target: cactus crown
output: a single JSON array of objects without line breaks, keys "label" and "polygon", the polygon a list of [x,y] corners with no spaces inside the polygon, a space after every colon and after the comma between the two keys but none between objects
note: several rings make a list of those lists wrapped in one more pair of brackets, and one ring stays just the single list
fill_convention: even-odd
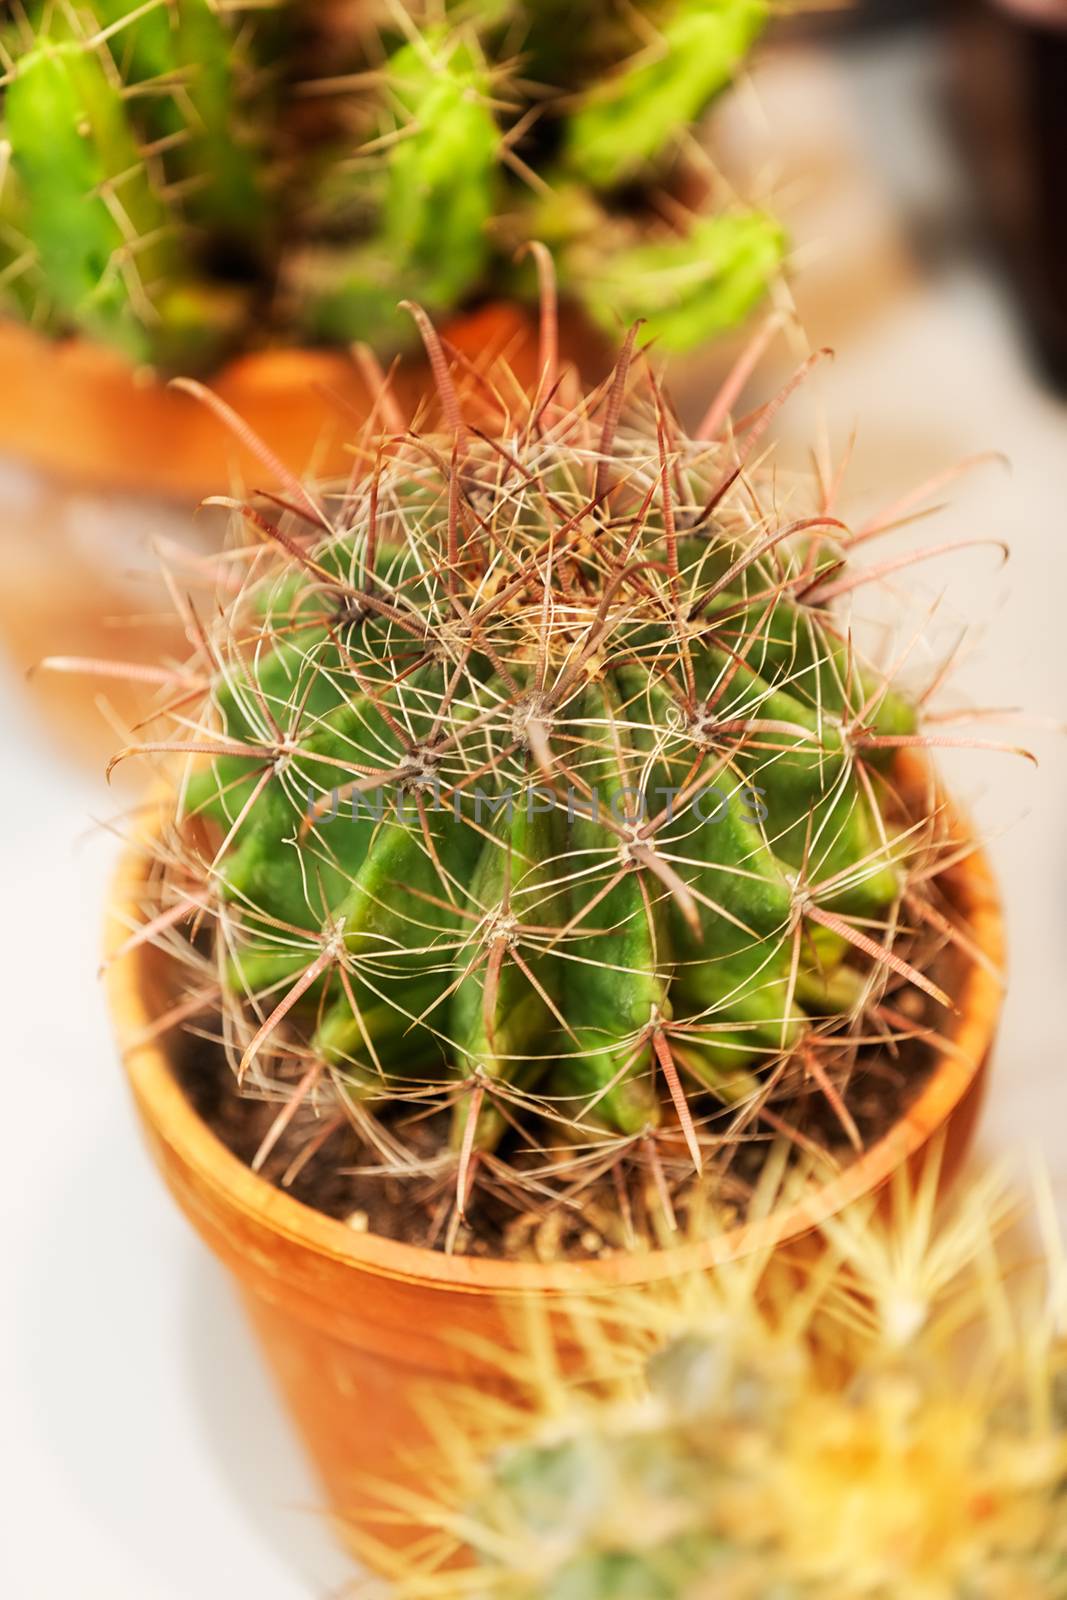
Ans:
[{"label": "cactus crown", "polygon": [[530,399],[514,391],[505,372],[471,381],[483,427],[469,424],[439,340],[421,317],[440,385],[442,420],[436,430],[363,435],[348,484],[314,494],[292,479],[283,499],[246,506],[241,521],[254,537],[230,555],[217,625],[188,620],[198,657],[179,682],[171,726],[136,748],[182,758],[180,797],[157,907],[167,933],[195,914],[195,940],[180,946],[203,993],[205,949],[221,983],[227,1051],[242,1084],[287,1101],[282,1127],[301,1103],[390,1120],[393,1155],[404,1146],[398,1124],[450,1117],[457,1220],[467,1212],[472,1181],[534,1183],[544,1196],[627,1165],[676,1178],[783,1124],[772,1103],[824,1094],[848,1143],[864,1138],[843,1093],[871,1041],[932,1037],[947,997],[925,968],[954,931],[935,873],[949,842],[937,800],[901,791],[898,748],[922,741],[911,704],[860,656],[833,603],[864,580],[845,567],[851,535],[839,520],[752,460],[772,406],[740,436],[712,418],[715,437],[685,437],[631,336],[610,383],[565,404],[547,338],[544,386]]},{"label": "cactus crown", "polygon": [[[992,1244],[991,1213],[1002,1221],[1007,1195],[989,1179],[976,1183],[933,1239],[928,1235],[930,1192],[915,1206],[900,1187],[890,1223],[864,1208],[839,1217],[822,1243],[839,1277],[822,1265],[807,1278],[796,1262],[764,1261],[605,1304],[572,1305],[553,1330],[566,1343],[577,1328],[583,1354],[579,1379],[566,1380],[552,1360],[553,1329],[540,1328],[504,1370],[523,1403],[513,1410],[484,1396],[452,1397],[433,1415],[447,1419],[456,1472],[447,1490],[395,1501],[382,1485],[386,1515],[417,1520],[422,1536],[411,1559],[371,1546],[373,1558],[397,1577],[397,1600],[826,1600],[895,1600],[916,1594],[948,1600],[1053,1600],[1067,1592],[1067,1360],[1053,1274],[1011,1275]],[[474,1566],[452,1563],[457,1544],[474,1553]]]},{"label": "cactus crown", "polygon": [[[638,243],[651,225],[628,214],[658,184],[694,193],[697,148],[687,129],[730,79],[765,20],[765,0],[665,0],[637,9],[594,4],[579,34],[565,6],[521,0],[429,9],[399,3],[351,20],[344,7],[284,4],[216,7],[212,0],[166,0],[134,7],[129,0],[36,1],[5,27],[4,155],[0,191],[0,280],[8,309],[54,332],[83,331],[142,360],[185,371],[208,367],[230,349],[276,336],[399,345],[411,326],[394,309],[405,294],[441,315],[487,292],[526,292],[528,275],[512,259],[525,238],[546,237],[558,251],[566,287],[612,335],[623,317],[647,315],[667,346],[685,347],[739,319],[760,294],[782,260],[781,230],[764,214],[735,208],[672,225],[651,223],[658,241]],[[682,218],[684,194],[669,205]]]}]

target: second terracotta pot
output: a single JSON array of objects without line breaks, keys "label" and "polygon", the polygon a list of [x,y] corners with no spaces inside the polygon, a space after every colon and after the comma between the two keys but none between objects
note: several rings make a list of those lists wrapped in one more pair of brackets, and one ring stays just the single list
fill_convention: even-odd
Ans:
[{"label": "second terracotta pot", "polygon": [[[0,454],[26,464],[53,479],[91,489],[169,498],[189,506],[242,480],[246,488],[273,488],[261,463],[194,397],[173,387],[149,369],[137,370],[116,353],[85,339],[50,340],[12,321],[0,321]],[[204,382],[237,412],[291,471],[325,477],[346,475],[352,461],[346,447],[370,411],[372,394],[356,356],[339,350],[277,347],[237,357]],[[442,325],[442,336],[467,360],[477,364],[505,355],[523,381],[535,378],[536,338],[530,315],[516,303],[494,302]],[[410,417],[430,383],[426,361],[415,353],[399,362],[390,386],[400,413]],[[581,331],[567,322],[561,331],[564,347],[579,340]]]}]

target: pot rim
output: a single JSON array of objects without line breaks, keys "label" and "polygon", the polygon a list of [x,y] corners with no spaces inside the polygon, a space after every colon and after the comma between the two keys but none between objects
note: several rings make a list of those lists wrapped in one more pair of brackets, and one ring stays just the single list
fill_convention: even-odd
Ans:
[{"label": "pot rim", "polygon": [[[108,345],[80,334],[49,336],[9,316],[0,317],[0,369],[8,380],[0,400],[0,455],[86,491],[115,491],[191,504],[233,481],[234,467],[260,484],[266,470],[199,401],[177,389],[151,365],[137,365]],[[287,469],[303,474],[311,468],[327,476],[346,475],[352,461],[347,447],[352,415],[366,415],[373,407],[372,389],[355,349],[282,342],[233,354],[205,376],[205,384],[262,436]],[[440,334],[475,364],[532,344],[533,318],[519,301],[492,297],[443,319]],[[414,410],[426,387],[426,363],[418,344],[392,365],[393,393],[402,410]]]},{"label": "pot rim", "polygon": [[[144,1043],[143,1035],[154,1019],[144,980],[149,959],[159,954],[147,945],[119,954],[136,922],[136,898],[144,881],[158,810],[149,806],[146,819],[122,854],[108,908],[105,944],[108,996],[124,1065],[139,1111],[154,1134],[221,1199],[226,1209],[249,1217],[271,1232],[333,1264],[393,1280],[469,1294],[574,1293],[633,1286],[719,1266],[728,1261],[793,1242],[853,1202],[878,1190],[947,1123],[981,1074],[992,1044],[1003,993],[1004,938],[1002,910],[988,857],[979,846],[945,871],[972,941],[985,960],[969,960],[956,1004],[957,1025],[950,1050],[942,1050],[921,1093],[881,1138],[834,1178],[781,1209],[712,1237],[666,1249],[630,1253],[619,1251],[588,1261],[535,1262],[446,1254],[370,1233],[360,1233],[304,1204],[258,1175],[222,1143],[192,1105],[172,1072],[165,1036]],[[951,834],[964,841],[974,835],[956,807],[942,795]]]}]

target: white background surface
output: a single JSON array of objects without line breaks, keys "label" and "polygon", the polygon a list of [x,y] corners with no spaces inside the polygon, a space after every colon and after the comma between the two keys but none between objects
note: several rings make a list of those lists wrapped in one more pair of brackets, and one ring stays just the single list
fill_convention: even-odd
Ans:
[{"label": "white background surface", "polygon": [[166,1195],[140,1146],[112,1045],[97,970],[101,913],[115,846],[89,819],[112,816],[115,801],[38,739],[14,680],[3,682],[5,756],[0,789],[0,879],[4,902],[4,1102],[10,1130],[0,1171],[3,1202],[0,1357],[0,1449],[4,1454],[0,1589],[6,1600],[292,1600],[329,1593],[347,1570],[322,1527],[317,1494],[252,1350],[224,1275],[199,1245]]},{"label": "white background surface", "polygon": [[[115,846],[93,821],[115,816],[116,802],[100,783],[67,764],[36,727],[15,675],[0,679],[3,761],[0,783],[0,940],[3,944],[3,1243],[0,1396],[5,1534],[0,1538],[0,1593],[18,1600],[299,1600],[333,1592],[346,1570],[316,1512],[316,1493],[251,1348],[221,1272],[203,1253],[159,1186],[134,1133],[95,976],[101,908]],[[975,556],[951,566],[956,610],[987,624],[982,652],[962,678],[976,703],[1023,703],[1038,712],[1064,716],[1067,645],[1067,410],[1032,381],[1010,314],[986,273],[943,238],[956,191],[923,111],[926,82],[920,54],[879,43],[846,61],[850,85],[841,116],[851,118],[870,193],[942,239],[933,265],[906,235],[888,285],[857,283],[865,314],[844,331],[840,308],[812,294],[815,341],[843,334],[841,353],[822,390],[843,439],[858,415],[861,428],[852,483],[882,500],[946,463],[995,444],[1012,458],[1013,474],[990,471],[955,493],[935,535],[997,534],[1011,540],[1016,558],[1003,574]],[[1067,761],[1061,741],[1033,734],[1043,760],[1040,774],[1006,758],[962,756],[951,763],[958,787],[975,805],[1007,887],[1014,981],[983,1138],[987,1147],[1044,1151],[1067,1215],[1067,1083],[1063,1021],[1067,968]]]}]

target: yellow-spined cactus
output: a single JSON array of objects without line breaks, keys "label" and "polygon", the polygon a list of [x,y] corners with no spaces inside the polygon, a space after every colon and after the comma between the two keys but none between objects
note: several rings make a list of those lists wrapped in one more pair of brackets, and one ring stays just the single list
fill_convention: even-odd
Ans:
[{"label": "yellow-spined cactus", "polygon": [[555,1363],[546,1324],[529,1336],[529,1358],[506,1374],[523,1396],[512,1410],[475,1395],[466,1411],[450,1399],[436,1421],[450,1428],[459,1466],[451,1497],[390,1496],[395,1516],[438,1527],[439,1542],[393,1564],[401,1600],[890,1600],[1061,1600],[1067,1593],[1067,1352],[1062,1258],[1040,1282],[1007,1276],[992,1239],[1007,1198],[995,1178],[967,1189],[953,1216],[933,1226],[933,1166],[917,1200],[901,1178],[891,1219],[868,1208],[847,1212],[825,1230],[821,1252],[799,1262],[768,1256],[636,1297],[571,1305],[569,1338],[581,1344],[580,1379],[567,1378]]}]

